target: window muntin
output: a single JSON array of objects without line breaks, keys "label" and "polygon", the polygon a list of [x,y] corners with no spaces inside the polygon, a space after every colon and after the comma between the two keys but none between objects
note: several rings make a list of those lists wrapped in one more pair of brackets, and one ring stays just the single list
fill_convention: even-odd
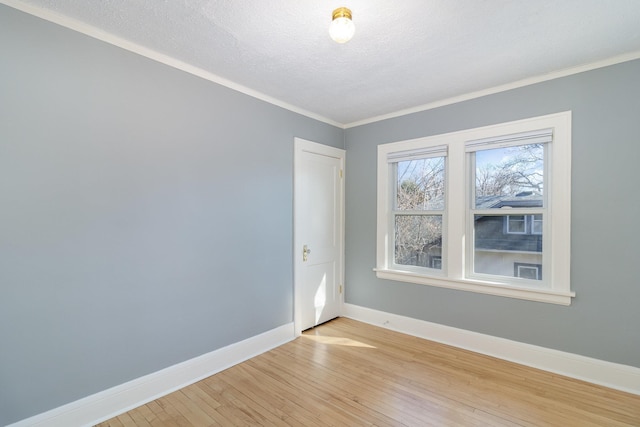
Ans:
[{"label": "window muntin", "polygon": [[[550,115],[411,140],[378,145],[377,251],[375,272],[379,278],[565,305],[569,305],[575,293],[570,290],[570,274],[571,112]],[[476,206],[475,166],[471,161],[476,152],[516,147],[537,144],[543,147],[543,179],[540,187],[530,187],[511,195],[521,200],[543,198],[537,206]],[[478,246],[478,254],[474,254],[476,247],[474,240],[476,215],[502,217],[505,222],[507,215],[524,217],[525,234],[509,234],[514,237],[539,240],[539,245],[543,245],[542,260],[526,258],[512,259],[510,274],[504,264],[504,274],[486,274],[474,272],[474,257],[485,249]],[[395,211],[397,179],[394,163],[420,157],[435,157],[436,150],[446,157],[445,207],[443,211]],[[394,243],[396,215],[442,215],[442,254],[440,269],[396,264]],[[522,267],[520,275],[530,274],[526,278],[518,277],[514,262],[539,265],[538,279],[533,280],[533,269]],[[427,255],[429,267],[438,266],[437,255]],[[542,276],[542,264],[546,272]],[[506,232],[506,222],[502,228]]]}]

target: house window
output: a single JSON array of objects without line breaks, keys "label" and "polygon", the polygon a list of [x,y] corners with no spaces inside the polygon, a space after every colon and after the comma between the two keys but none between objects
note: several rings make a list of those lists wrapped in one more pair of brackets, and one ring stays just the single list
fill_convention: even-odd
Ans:
[{"label": "house window", "polygon": [[378,218],[376,275],[381,278],[538,301],[569,305],[574,294],[570,289],[569,275],[570,241],[570,112],[566,112],[453,133],[381,145],[378,149]]},{"label": "house window", "polygon": [[537,215],[531,215],[531,233],[534,234],[542,234],[542,229],[543,222],[541,213]]},{"label": "house window", "polygon": [[506,215],[504,223],[505,233],[512,234],[542,234],[542,226],[543,222],[541,213],[534,215]]},{"label": "house window", "polygon": [[506,217],[507,221],[506,222],[507,228],[506,232],[510,234],[526,234],[526,223],[524,215],[509,215]]},{"label": "house window", "polygon": [[520,263],[516,262],[514,265],[514,276],[521,278],[535,280],[541,280],[542,277],[541,272],[542,266],[539,264],[534,264]]},{"label": "house window", "polygon": [[432,256],[430,260],[431,268],[437,269],[441,269],[442,267],[442,260],[441,256]]}]

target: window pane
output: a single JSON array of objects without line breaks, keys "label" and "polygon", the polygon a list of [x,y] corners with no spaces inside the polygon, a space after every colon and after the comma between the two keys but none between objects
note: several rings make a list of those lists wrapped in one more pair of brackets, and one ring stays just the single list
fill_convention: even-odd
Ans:
[{"label": "window pane", "polygon": [[537,264],[532,264],[514,263],[514,275],[517,277],[533,280],[537,280],[541,279],[541,265]]},{"label": "window pane", "polygon": [[542,234],[543,228],[543,222],[541,213],[536,215],[531,215],[532,221],[532,225],[531,225],[533,234]]},{"label": "window pane", "polygon": [[476,209],[486,209],[508,207],[543,207],[544,173],[544,144],[532,144],[519,146],[476,151],[473,155],[475,155],[475,179]]},{"label": "window pane", "polygon": [[409,265],[442,269],[442,215],[397,215],[395,218],[395,263],[402,265]]},{"label": "window pane", "polygon": [[441,269],[442,267],[442,261],[441,256],[430,256],[430,267],[436,269]]},{"label": "window pane", "polygon": [[524,234],[526,231],[526,223],[524,215],[511,215],[507,217],[507,233],[511,233]]},{"label": "window pane", "polygon": [[[542,279],[542,235],[529,233],[508,233],[506,224],[510,224],[510,218],[524,218],[524,216],[494,215],[474,215],[474,272],[478,273],[514,277]],[[537,271],[531,271],[536,267]],[[532,267],[527,269],[523,267]]]},{"label": "window pane", "polygon": [[396,207],[397,210],[440,210],[444,209],[444,197],[445,157],[429,158],[397,162],[397,167],[396,184],[397,188]]}]

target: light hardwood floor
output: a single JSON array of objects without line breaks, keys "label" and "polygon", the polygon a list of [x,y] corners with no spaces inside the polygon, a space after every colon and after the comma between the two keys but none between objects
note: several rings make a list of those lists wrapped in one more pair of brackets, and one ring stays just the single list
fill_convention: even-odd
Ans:
[{"label": "light hardwood floor", "polygon": [[387,330],[344,318],[340,318],[306,332],[296,340],[103,423],[98,426],[423,426],[640,426],[640,396],[624,393]]}]

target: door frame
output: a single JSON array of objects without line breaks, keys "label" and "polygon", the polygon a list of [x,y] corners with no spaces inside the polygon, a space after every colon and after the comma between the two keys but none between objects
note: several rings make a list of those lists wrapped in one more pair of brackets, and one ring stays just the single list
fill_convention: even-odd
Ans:
[{"label": "door frame", "polygon": [[302,249],[304,244],[301,231],[302,225],[300,216],[302,199],[301,195],[303,190],[299,179],[301,175],[301,154],[306,152],[340,159],[341,168],[340,193],[339,235],[340,243],[339,260],[340,266],[338,274],[339,284],[342,288],[339,301],[339,312],[343,313],[344,292],[345,228],[345,166],[346,150],[321,144],[300,138],[294,136],[294,153],[293,224],[293,242],[294,296],[293,302],[294,332],[296,337],[301,335],[301,304],[300,300],[302,293]]}]

